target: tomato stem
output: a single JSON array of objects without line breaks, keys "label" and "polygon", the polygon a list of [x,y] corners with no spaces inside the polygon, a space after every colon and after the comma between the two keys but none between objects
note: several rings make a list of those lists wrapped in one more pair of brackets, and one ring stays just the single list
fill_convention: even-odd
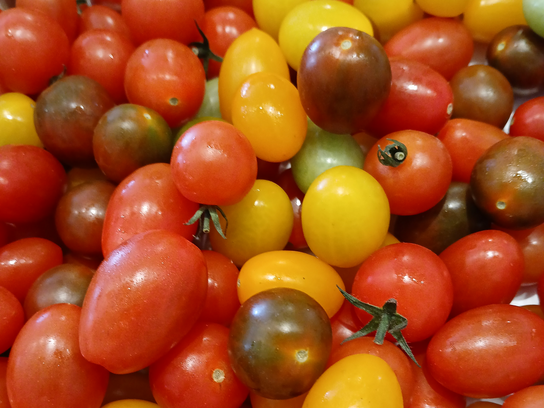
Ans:
[{"label": "tomato stem", "polygon": [[[201,205],[189,221],[188,221],[183,225],[191,225],[196,222],[200,221],[198,230],[197,235],[202,233],[207,234],[210,232],[211,228],[210,223],[210,218],[212,222],[214,227],[222,238],[226,240],[226,233],[228,226],[228,221],[226,216],[222,209],[218,206],[210,205]],[[218,212],[222,215],[226,222],[225,231],[224,233],[222,229]]]},{"label": "tomato stem", "polygon": [[397,301],[394,299],[388,299],[381,308],[361,301],[337,286],[345,298],[354,306],[365,311],[373,316],[370,322],[357,332],[345,339],[342,343],[364,336],[376,331],[374,342],[379,345],[382,345],[386,335],[389,332],[397,342],[399,346],[418,367],[420,367],[404,337],[400,331],[407,327],[408,322],[405,317],[397,313]]},{"label": "tomato stem", "polygon": [[396,140],[392,139],[385,139],[394,143],[387,145],[383,151],[379,144],[377,154],[379,162],[384,165],[393,167],[397,167],[404,162],[408,154],[407,147],[402,143]]},{"label": "tomato stem", "polygon": [[192,48],[192,51],[196,54],[198,58],[202,59],[204,69],[207,77],[208,71],[209,60],[211,59],[218,62],[222,62],[223,60],[222,58],[211,51],[208,40],[204,33],[201,29],[195,19],[195,24],[199,32],[203,39],[203,42],[193,42],[188,45]]},{"label": "tomato stem", "polygon": [[54,83],[63,78],[66,74],[67,70],[67,67],[64,63],[63,65],[63,69],[61,73],[50,78],[49,81],[49,86],[53,85]]}]

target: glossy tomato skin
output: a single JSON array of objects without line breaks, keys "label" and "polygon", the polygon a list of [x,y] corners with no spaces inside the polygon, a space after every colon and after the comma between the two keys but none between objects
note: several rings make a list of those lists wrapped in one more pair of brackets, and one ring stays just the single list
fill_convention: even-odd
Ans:
[{"label": "glossy tomato skin", "polygon": [[509,133],[512,136],[529,136],[544,141],[544,96],[535,98],[529,100],[520,105],[515,111],[510,124]]},{"label": "glossy tomato skin", "polygon": [[544,385],[535,385],[523,389],[519,391],[508,397],[503,406],[507,408],[537,408],[541,405],[544,400]]},{"label": "glossy tomato skin", "polygon": [[0,354],[9,349],[12,345],[17,335],[23,326],[25,320],[24,317],[24,311],[20,302],[11,292],[2,286],[0,286]]},{"label": "glossy tomato skin", "polygon": [[227,408],[238,408],[247,397],[250,390],[236,377],[231,367],[228,351],[229,329],[219,324],[199,322],[191,330],[170,352],[150,366],[149,378],[154,397],[160,406],[166,408],[183,408],[188,406],[197,407],[219,406]]},{"label": "glossy tomato skin", "polygon": [[0,145],[13,144],[28,144],[43,148],[43,144],[37,135],[34,123],[34,115],[35,101],[29,97],[23,94],[15,92],[7,92],[5,93],[0,92],[0,125],[2,132],[0,139]]},{"label": "glossy tomato skin", "polygon": [[42,220],[52,214],[64,190],[66,181],[66,173],[60,162],[49,152],[39,147],[27,145],[6,145],[0,147],[0,170],[2,174],[2,183],[0,187],[0,221],[12,223],[30,223]]},{"label": "glossy tomato skin", "polygon": [[39,10],[60,24],[71,44],[77,36],[77,32],[79,20],[77,5],[69,0],[52,0],[16,0],[16,6],[18,7]]},{"label": "glossy tomato skin", "polygon": [[504,228],[517,229],[524,229],[536,227],[544,222],[544,141],[529,137],[516,137],[503,140],[495,144],[484,153],[477,161],[472,172],[470,184],[472,195],[477,206],[496,224]]},{"label": "glossy tomato skin", "polygon": [[[104,366],[110,372],[121,374],[137,371],[148,366],[166,353],[186,334],[197,320],[204,303],[207,289],[207,275],[206,264],[200,250],[180,235],[166,230],[152,230],[133,237],[110,253],[97,270],[89,287],[83,306],[79,335],[82,353],[88,360]],[[102,327],[111,327],[110,331],[104,331]]]},{"label": "glossy tomato skin", "polygon": [[185,198],[177,189],[172,178],[170,165],[165,163],[157,163],[144,166],[137,170],[120,183],[110,198],[106,212],[102,233],[102,252],[105,257],[121,244],[136,234],[155,229],[163,229],[172,231],[191,241],[198,225],[184,225],[198,209],[198,204]]},{"label": "glossy tomato skin", "polygon": [[69,75],[56,82],[41,93],[37,100],[34,116],[37,133],[47,150],[54,154],[61,162],[70,166],[80,166],[87,167],[95,165],[92,142],[94,129],[103,114],[114,107],[115,103],[104,87],[94,80],[82,75]]},{"label": "glossy tomato skin", "polygon": [[[58,304],[49,307],[34,316],[27,322],[14,343],[9,357],[7,375],[7,386],[11,407],[31,408],[37,405],[45,407],[71,407],[75,404],[80,407],[90,408],[99,407],[105,394],[109,374],[104,368],[83,359],[78,342],[78,328],[82,308],[69,304]],[[28,381],[29,378],[39,379],[39,381]]]},{"label": "glossy tomato skin", "polygon": [[38,94],[47,87],[50,79],[54,76],[61,74],[64,65],[68,63],[70,46],[68,38],[61,26],[57,22],[40,11],[19,7],[15,7],[0,14],[0,47],[2,51],[3,57],[0,61],[0,77],[8,89],[15,92],[19,92],[29,95]]},{"label": "glossy tomato skin", "polygon": [[297,84],[302,104],[310,119],[320,128],[333,133],[354,133],[361,130],[378,111],[385,101],[389,93],[391,85],[391,68],[383,47],[371,36],[359,30],[343,27],[333,27],[317,35],[308,46],[303,54],[301,64],[297,74]]},{"label": "glossy tomato skin", "polygon": [[79,29],[79,35],[80,35],[89,30],[102,30],[115,31],[131,41],[131,35],[129,27],[118,11],[114,10],[110,7],[100,4],[97,2],[90,7],[85,8],[80,14]]},{"label": "glossy tomato skin", "polygon": [[[465,312],[450,320],[434,335],[429,344],[426,355],[430,372],[435,379],[447,388],[462,395],[478,398],[488,398],[499,397],[517,391],[534,383],[544,372],[544,320],[535,314],[517,306],[507,305],[490,305],[479,307]],[[462,366],[463,370],[458,369]]]},{"label": "glossy tomato skin", "polygon": [[472,38],[470,33],[460,20],[446,18],[430,17],[418,21],[406,27],[395,34],[383,47],[389,57],[400,56],[426,64],[448,80],[460,69],[468,65],[472,57],[474,46]]},{"label": "glossy tomato skin", "polygon": [[509,304],[514,298],[522,282],[525,264],[522,250],[516,240],[505,232],[494,230],[486,230],[471,234],[458,240],[443,251],[440,256],[447,266],[452,278],[454,292],[452,314],[454,316],[473,308],[489,304]]},{"label": "glossy tomato skin", "polygon": [[[451,277],[445,264],[438,256],[428,249],[416,244],[406,243],[400,243],[386,246],[378,250],[365,260],[358,271],[353,284],[352,295],[364,302],[381,307],[389,299],[396,299],[398,304],[397,311],[408,320],[408,325],[402,332],[407,342],[415,342],[427,339],[435,333],[446,321],[450,313],[453,301],[453,287]],[[372,317],[366,312],[360,309],[356,309],[356,313],[363,324],[368,323]],[[425,302],[420,301],[425,298]]]},{"label": "glossy tomato skin", "polygon": [[250,388],[265,398],[286,399],[295,397],[306,392],[323,372],[330,352],[332,336],[329,319],[324,309],[310,296],[298,290],[289,288],[274,288],[259,293],[244,302],[234,317],[230,331],[228,349],[232,367],[239,379]]},{"label": "glossy tomato skin", "polygon": [[496,127],[483,122],[459,118],[448,121],[440,131],[436,137],[442,141],[448,150],[452,161],[452,180],[466,183],[470,183],[470,176],[473,168],[478,158],[490,147],[499,141],[508,137],[506,133]]},{"label": "glossy tomato skin", "polygon": [[404,57],[391,57],[390,61],[392,76],[391,90],[386,100],[372,120],[367,128],[370,133],[380,136],[400,130],[416,130],[432,134],[437,133],[451,117],[454,97],[451,87],[444,77],[427,65]]},{"label": "glossy tomato skin", "polygon": [[[391,214],[410,215],[421,213],[428,210],[438,203],[446,194],[452,178],[452,161],[446,146],[438,139],[430,134],[418,131],[407,130],[391,133],[377,141],[368,153],[363,169],[372,175],[384,189],[389,201]],[[379,148],[384,149],[390,144],[392,139],[405,145],[407,152],[405,159],[397,168],[380,163],[378,156]]]}]

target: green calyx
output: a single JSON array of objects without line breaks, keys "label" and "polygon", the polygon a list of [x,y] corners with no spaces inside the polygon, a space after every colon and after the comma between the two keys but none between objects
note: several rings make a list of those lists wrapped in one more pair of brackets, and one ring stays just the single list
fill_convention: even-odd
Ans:
[{"label": "green calyx", "polygon": [[[191,219],[183,225],[191,225],[198,221],[200,221],[198,230],[197,235],[202,234],[200,233],[208,234],[211,228],[210,221],[211,220],[215,228],[219,234],[223,239],[226,239],[226,233],[228,226],[228,222],[227,218],[225,214],[219,206],[209,205],[201,205],[199,209],[195,213]],[[222,215],[226,222],[225,231],[224,233],[222,229],[218,212]]]},{"label": "green calyx", "polygon": [[343,290],[337,286],[345,298],[354,306],[365,311],[373,316],[372,320],[360,330],[344,340],[342,343],[354,339],[365,336],[376,331],[374,342],[379,345],[382,345],[386,334],[390,333],[398,343],[400,347],[417,366],[420,367],[411,350],[401,332],[407,326],[408,322],[406,318],[396,312],[398,302],[394,299],[389,299],[381,308],[361,301]]},{"label": "green calyx", "polygon": [[204,33],[201,29],[196,21],[195,22],[196,27],[203,39],[203,42],[193,42],[189,44],[189,46],[198,58],[203,60],[203,66],[207,77],[209,61],[211,59],[218,62],[222,62],[223,60],[221,57],[213,53],[210,48],[208,40]]},{"label": "green calyx", "polygon": [[377,154],[379,162],[384,165],[392,167],[397,167],[404,162],[408,154],[407,147],[402,143],[396,140],[390,139],[385,139],[394,143],[387,145],[384,150],[378,144],[378,150]]}]

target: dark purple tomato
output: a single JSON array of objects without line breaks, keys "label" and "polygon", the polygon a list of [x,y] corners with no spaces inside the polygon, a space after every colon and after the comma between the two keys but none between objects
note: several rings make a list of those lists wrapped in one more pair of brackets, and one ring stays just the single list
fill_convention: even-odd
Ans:
[{"label": "dark purple tomato", "polygon": [[527,26],[523,25],[515,25],[506,28],[497,34],[488,46],[486,55],[489,65],[500,71],[508,80],[514,89],[518,88],[526,91],[531,90],[536,91],[544,82],[544,39],[538,35]]},{"label": "dark purple tomato", "polygon": [[477,161],[471,175],[470,187],[474,201],[479,208],[496,224],[501,227],[513,229],[526,229],[538,226],[544,222],[544,142],[534,138],[521,136],[502,140],[490,147]]},{"label": "dark purple tomato", "polygon": [[292,398],[307,392],[324,370],[331,350],[332,334],[330,322],[326,312],[313,298],[303,292],[289,288],[276,288],[259,292],[244,302],[236,314],[231,325],[229,341],[229,355],[234,372],[243,383],[263,397],[273,399],[285,399]]},{"label": "dark purple tomato", "polygon": [[342,27],[333,27],[317,35],[304,52],[297,77],[297,84],[302,104],[311,120],[319,127],[332,133],[354,133],[363,129],[385,101],[391,88],[391,69],[388,58],[379,42],[369,35],[354,29]]},{"label": "dark purple tomato", "polygon": [[87,77],[78,75],[72,75],[60,79],[41,93],[37,100],[34,114],[34,118],[37,134],[47,150],[63,163],[72,166],[86,167],[95,165],[92,142],[94,129],[102,115],[116,104],[101,84]]},{"label": "dark purple tomato", "polygon": [[507,122],[513,109],[514,99],[512,87],[505,76],[495,68],[485,65],[478,64],[463,68],[456,73],[450,82],[451,87],[453,91],[455,102],[453,108],[452,118],[465,118],[488,123],[502,129]]}]

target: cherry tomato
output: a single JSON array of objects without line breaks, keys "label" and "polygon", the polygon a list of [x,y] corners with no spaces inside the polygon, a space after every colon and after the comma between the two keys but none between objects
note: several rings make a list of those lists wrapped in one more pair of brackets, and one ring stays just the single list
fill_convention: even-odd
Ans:
[{"label": "cherry tomato", "polygon": [[544,400],[544,385],[535,385],[523,389],[514,393],[505,400],[503,407],[508,408],[537,408]]},{"label": "cherry tomato", "polygon": [[255,19],[260,29],[264,31],[274,38],[277,42],[280,28],[282,21],[289,12],[298,5],[308,1],[309,0],[255,0],[253,3],[253,10],[255,17]]},{"label": "cherry tomato", "polygon": [[24,315],[24,311],[20,302],[9,290],[2,286],[0,286],[0,354],[4,352],[10,348],[19,332],[23,326],[25,320]]},{"label": "cherry tomato", "polygon": [[157,404],[148,401],[135,399],[123,399],[125,400],[120,400],[108,403],[102,407],[104,408],[161,408]]},{"label": "cherry tomato", "polygon": [[[9,398],[7,393],[6,380],[8,357],[0,357],[0,403],[4,405],[5,407],[9,407]],[[298,408],[300,407],[295,407]]]},{"label": "cherry tomato", "polygon": [[531,29],[541,36],[544,36],[544,26],[542,23],[542,18],[544,14],[542,6],[542,0],[523,0],[522,3],[523,13],[528,25],[532,28]]},{"label": "cherry tomato", "polygon": [[530,136],[544,141],[544,96],[541,97],[533,98],[521,104],[515,111],[510,124],[509,133],[512,136]]},{"label": "cherry tomato", "polygon": [[79,26],[79,36],[85,32],[93,29],[115,31],[130,40],[131,36],[130,29],[120,13],[107,6],[99,4],[93,4],[92,6],[87,8],[81,12]]},{"label": "cherry tomato", "polygon": [[416,3],[427,13],[435,16],[442,17],[454,17],[462,14],[466,7],[469,0],[451,0],[446,2],[438,0],[416,0]]},{"label": "cherry tomato", "polygon": [[249,15],[253,17],[253,9],[252,0],[204,0],[206,11],[217,7],[228,6],[237,7],[245,12]]},{"label": "cherry tomato", "polygon": [[16,7],[38,10],[55,20],[62,28],[66,34],[70,44],[74,41],[77,35],[79,19],[77,7],[77,4],[70,0],[16,0]]},{"label": "cherry tomato", "polygon": [[10,92],[0,95],[0,127],[2,131],[0,134],[0,146],[8,144],[25,144],[43,147],[43,144],[37,135],[34,123],[34,116],[35,102],[29,97],[23,94],[14,92]]}]

